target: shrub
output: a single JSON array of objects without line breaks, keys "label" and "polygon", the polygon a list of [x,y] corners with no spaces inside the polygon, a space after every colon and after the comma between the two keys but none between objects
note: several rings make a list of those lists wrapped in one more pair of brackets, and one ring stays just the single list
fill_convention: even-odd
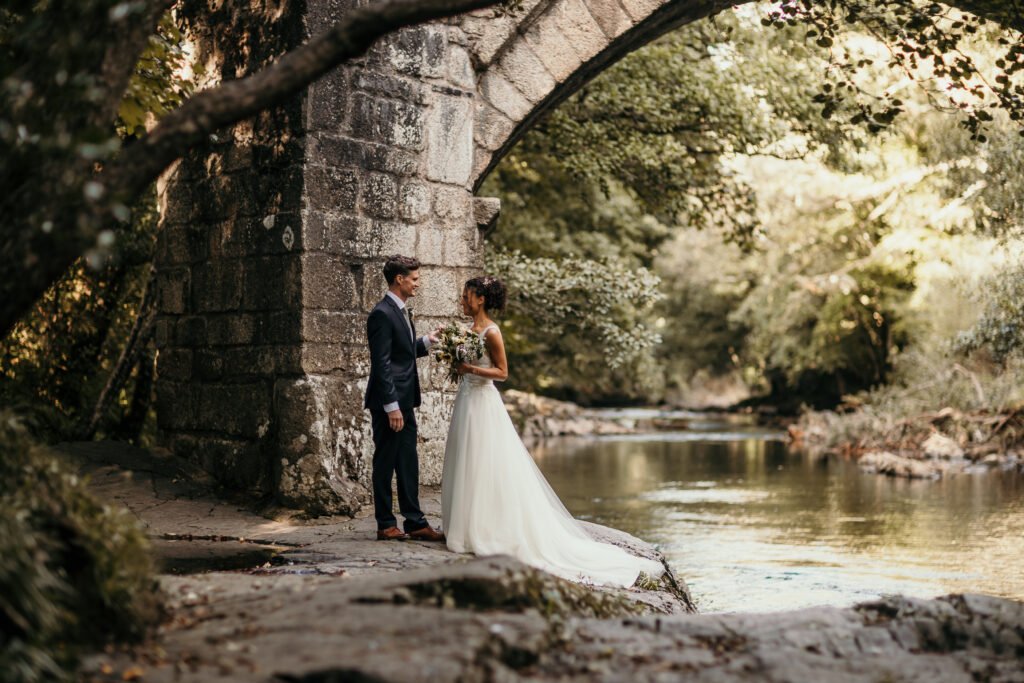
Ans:
[{"label": "shrub", "polygon": [[18,419],[9,413],[0,413],[0,679],[8,683],[25,683],[68,678],[81,652],[112,642],[140,640],[162,614],[162,604],[144,534],[130,514],[101,504],[87,490],[83,480],[68,470],[52,451],[36,443]]}]

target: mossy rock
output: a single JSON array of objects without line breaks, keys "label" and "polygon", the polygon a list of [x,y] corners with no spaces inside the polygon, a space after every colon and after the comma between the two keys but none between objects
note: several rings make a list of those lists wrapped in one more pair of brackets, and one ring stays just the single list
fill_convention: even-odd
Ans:
[{"label": "mossy rock", "polygon": [[139,641],[162,616],[162,602],[144,533],[129,512],[112,509],[96,500],[86,490],[84,481],[73,473],[49,449],[36,443],[11,413],[0,413],[0,654],[0,679],[8,683],[30,683],[67,678],[81,652],[113,642]]}]

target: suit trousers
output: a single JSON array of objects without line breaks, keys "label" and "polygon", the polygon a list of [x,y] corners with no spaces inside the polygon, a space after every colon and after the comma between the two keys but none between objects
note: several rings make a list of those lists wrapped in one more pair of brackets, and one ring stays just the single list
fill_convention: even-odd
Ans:
[{"label": "suit trousers", "polygon": [[390,428],[387,413],[380,409],[371,409],[371,422],[375,448],[372,466],[372,482],[375,516],[378,530],[398,526],[393,510],[392,483],[396,475],[399,510],[404,519],[403,528],[407,533],[429,526],[420,508],[419,499],[417,440],[417,428],[414,410],[410,408],[401,408],[404,421],[404,428],[397,432]]}]

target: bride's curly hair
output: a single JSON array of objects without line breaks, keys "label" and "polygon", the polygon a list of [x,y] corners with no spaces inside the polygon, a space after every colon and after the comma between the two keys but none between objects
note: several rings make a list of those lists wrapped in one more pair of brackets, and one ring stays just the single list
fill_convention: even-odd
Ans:
[{"label": "bride's curly hair", "polygon": [[506,288],[503,282],[497,278],[490,276],[483,276],[469,279],[465,284],[465,288],[473,291],[476,295],[484,297],[484,309],[490,312],[501,311],[505,308],[507,297],[507,293]]}]

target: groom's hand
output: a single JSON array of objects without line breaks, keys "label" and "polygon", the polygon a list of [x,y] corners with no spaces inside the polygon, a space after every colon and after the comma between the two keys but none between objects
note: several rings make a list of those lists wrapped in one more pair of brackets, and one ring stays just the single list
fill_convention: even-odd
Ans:
[{"label": "groom's hand", "polygon": [[440,333],[442,328],[440,326],[426,335],[428,339],[432,345],[438,343],[440,337]]},{"label": "groom's hand", "polygon": [[387,413],[390,427],[395,431],[401,431],[404,426],[404,419],[400,410],[397,410]]}]

